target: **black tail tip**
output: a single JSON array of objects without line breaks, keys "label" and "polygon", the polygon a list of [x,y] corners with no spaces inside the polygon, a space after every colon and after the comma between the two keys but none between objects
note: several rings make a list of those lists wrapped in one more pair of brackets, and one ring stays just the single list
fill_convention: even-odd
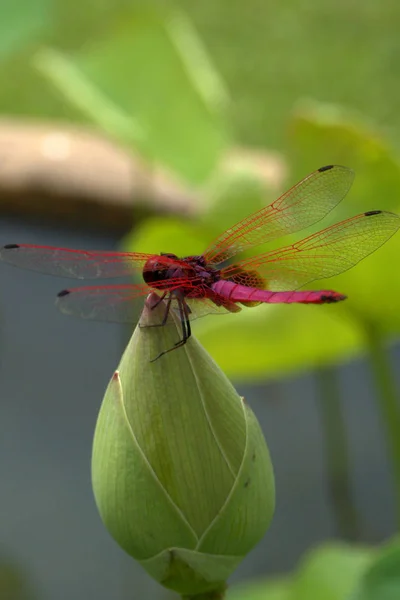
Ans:
[{"label": "black tail tip", "polygon": [[66,289],[65,289],[61,291],[57,294],[58,299],[59,298],[63,297],[65,296],[71,293],[70,292],[70,291]]},{"label": "black tail tip", "polygon": [[323,303],[334,303],[342,301],[347,299],[347,296],[343,294],[336,292],[332,291],[321,296],[320,298],[320,302]]},{"label": "black tail tip", "polygon": [[20,247],[19,245],[15,244],[8,244],[4,246],[3,245],[3,249],[15,249]]}]

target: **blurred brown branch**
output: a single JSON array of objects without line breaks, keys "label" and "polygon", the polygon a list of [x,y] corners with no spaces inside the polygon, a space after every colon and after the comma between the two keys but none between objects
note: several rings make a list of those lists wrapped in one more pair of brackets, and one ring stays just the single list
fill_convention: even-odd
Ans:
[{"label": "blurred brown branch", "polygon": [[137,220],[152,213],[165,214],[194,215],[196,211],[195,194],[173,179],[158,167],[151,168],[140,159],[96,132],[62,124],[0,119],[0,215],[16,215],[64,224],[72,224],[85,228],[105,229],[119,233],[127,232]]}]

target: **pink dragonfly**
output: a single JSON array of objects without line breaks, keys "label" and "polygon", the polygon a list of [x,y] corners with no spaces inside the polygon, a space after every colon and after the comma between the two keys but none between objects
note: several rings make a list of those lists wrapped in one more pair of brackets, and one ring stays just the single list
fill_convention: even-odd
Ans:
[{"label": "pink dragonfly", "polygon": [[54,275],[82,279],[91,279],[119,277],[141,272],[144,282],[135,284],[81,287],[64,290],[58,294],[57,304],[63,312],[91,319],[122,322],[132,322],[135,318],[132,301],[153,291],[160,297],[155,304],[165,301],[165,314],[160,326],[168,323],[171,310],[178,316],[182,329],[182,338],[173,347],[162,352],[158,357],[185,344],[191,335],[191,320],[207,314],[237,312],[242,308],[238,305],[253,306],[262,303],[286,303],[321,304],[342,301],[346,296],[333,290],[297,291],[300,287],[319,279],[331,277],[348,270],[387,241],[400,228],[400,217],[393,213],[377,210],[369,211],[343,221],[290,245],[230,264],[223,264],[240,252],[310,226],[325,217],[342,199],[351,187],[355,175],[347,167],[330,165],[319,169],[308,176],[272,203],[223,232],[201,255],[181,258],[169,253],[153,254],[79,250],[26,244],[8,244],[0,250],[1,259],[16,266]]}]

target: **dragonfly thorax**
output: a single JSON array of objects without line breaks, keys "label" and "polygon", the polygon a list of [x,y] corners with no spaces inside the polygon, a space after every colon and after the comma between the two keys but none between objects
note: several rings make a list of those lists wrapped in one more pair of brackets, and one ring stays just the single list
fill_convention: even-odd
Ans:
[{"label": "dragonfly thorax", "polygon": [[[212,267],[207,266],[202,256],[191,256],[180,259],[173,254],[163,254],[151,257],[145,264],[143,270],[143,277],[146,283],[150,285],[157,283],[157,289],[168,287],[170,280],[178,280],[180,279],[190,281],[192,286],[194,280],[200,284],[210,285],[214,282],[219,279],[219,271]],[[165,282],[165,287],[162,283]]]},{"label": "dragonfly thorax", "polygon": [[[145,264],[143,270],[143,277],[146,283],[150,285],[157,282],[159,284],[164,281],[165,281],[167,287],[169,280],[174,279],[185,278],[192,279],[196,277],[196,269],[189,264],[184,264],[173,254],[160,254],[162,255],[151,257]],[[156,286],[159,288],[162,286],[158,285]]]}]

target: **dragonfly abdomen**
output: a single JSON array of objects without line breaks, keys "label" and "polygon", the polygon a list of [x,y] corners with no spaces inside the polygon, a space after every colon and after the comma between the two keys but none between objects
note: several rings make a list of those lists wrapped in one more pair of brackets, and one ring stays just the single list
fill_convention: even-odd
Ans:
[{"label": "dragonfly abdomen", "polygon": [[277,291],[263,290],[251,287],[244,286],[233,282],[221,279],[212,285],[212,289],[220,295],[234,302],[240,302],[245,303],[252,302],[275,303],[294,303],[317,304],[337,302],[346,299],[346,296],[331,290],[307,291]]}]

